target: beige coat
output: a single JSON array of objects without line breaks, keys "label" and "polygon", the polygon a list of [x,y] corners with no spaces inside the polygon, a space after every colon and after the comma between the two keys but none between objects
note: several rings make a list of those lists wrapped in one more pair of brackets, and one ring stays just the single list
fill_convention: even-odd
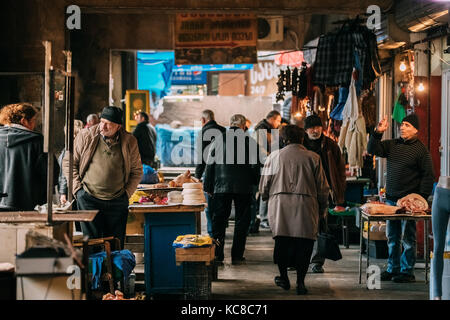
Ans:
[{"label": "beige coat", "polygon": [[272,231],[273,236],[285,236],[311,239],[316,240],[318,231],[319,216],[323,217],[326,212],[328,204],[329,188],[324,170],[321,161],[320,156],[299,144],[290,144],[282,149],[274,151],[266,160],[260,182],[259,189],[263,200],[268,199],[268,218]]},{"label": "beige coat", "polygon": [[[76,137],[74,143],[73,168],[73,195],[82,188],[82,181],[94,154],[100,138],[100,129],[98,124],[87,129],[83,129]],[[125,178],[125,190],[129,198],[134,193],[143,175],[143,168],[139,152],[137,141],[135,137],[122,128],[119,130],[121,149],[124,160]],[[62,164],[64,177],[68,178],[69,172],[69,153],[65,153]]]}]

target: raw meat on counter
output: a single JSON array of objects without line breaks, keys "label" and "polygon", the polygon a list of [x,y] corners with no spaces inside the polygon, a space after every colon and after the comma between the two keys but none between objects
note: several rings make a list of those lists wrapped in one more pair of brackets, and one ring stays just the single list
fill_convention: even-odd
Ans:
[{"label": "raw meat on counter", "polygon": [[402,198],[397,201],[397,206],[404,207],[408,211],[415,213],[413,212],[422,212],[426,211],[429,207],[428,203],[421,195],[414,193],[412,193]]},{"label": "raw meat on counter", "polygon": [[374,203],[370,202],[365,204],[360,207],[365,213],[372,215],[389,215],[405,213],[405,209],[401,207],[397,206],[392,206],[384,204],[378,203]]}]

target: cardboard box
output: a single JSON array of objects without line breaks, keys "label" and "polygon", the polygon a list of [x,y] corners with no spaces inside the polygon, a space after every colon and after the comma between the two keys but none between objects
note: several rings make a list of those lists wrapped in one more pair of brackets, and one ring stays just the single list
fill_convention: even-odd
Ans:
[{"label": "cardboard box", "polygon": [[[387,240],[387,238],[385,232],[381,232],[377,231],[378,232],[370,232],[370,240]],[[368,237],[367,231],[363,231],[363,238],[367,239]]]}]

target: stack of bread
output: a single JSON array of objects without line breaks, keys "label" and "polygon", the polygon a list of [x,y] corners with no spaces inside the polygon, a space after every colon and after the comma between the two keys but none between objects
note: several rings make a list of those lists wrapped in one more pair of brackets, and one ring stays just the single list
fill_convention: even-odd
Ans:
[{"label": "stack of bread", "polygon": [[182,197],[183,195],[183,205],[200,205],[205,203],[206,201],[203,190],[203,187],[202,183],[184,183],[183,186]]},{"label": "stack of bread", "polygon": [[168,204],[179,204],[183,203],[183,196],[181,192],[182,191],[172,191],[167,194],[168,196]]}]

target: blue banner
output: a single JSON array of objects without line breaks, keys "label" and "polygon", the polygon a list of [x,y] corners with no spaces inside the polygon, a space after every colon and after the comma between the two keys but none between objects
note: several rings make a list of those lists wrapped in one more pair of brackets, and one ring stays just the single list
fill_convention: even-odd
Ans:
[{"label": "blue banner", "polygon": [[173,71],[172,74],[172,85],[184,85],[207,84],[207,74],[206,72],[198,71]]},{"label": "blue banner", "polygon": [[210,64],[208,65],[176,65],[173,67],[173,71],[222,71],[243,70],[248,70],[253,69],[253,64]]}]

